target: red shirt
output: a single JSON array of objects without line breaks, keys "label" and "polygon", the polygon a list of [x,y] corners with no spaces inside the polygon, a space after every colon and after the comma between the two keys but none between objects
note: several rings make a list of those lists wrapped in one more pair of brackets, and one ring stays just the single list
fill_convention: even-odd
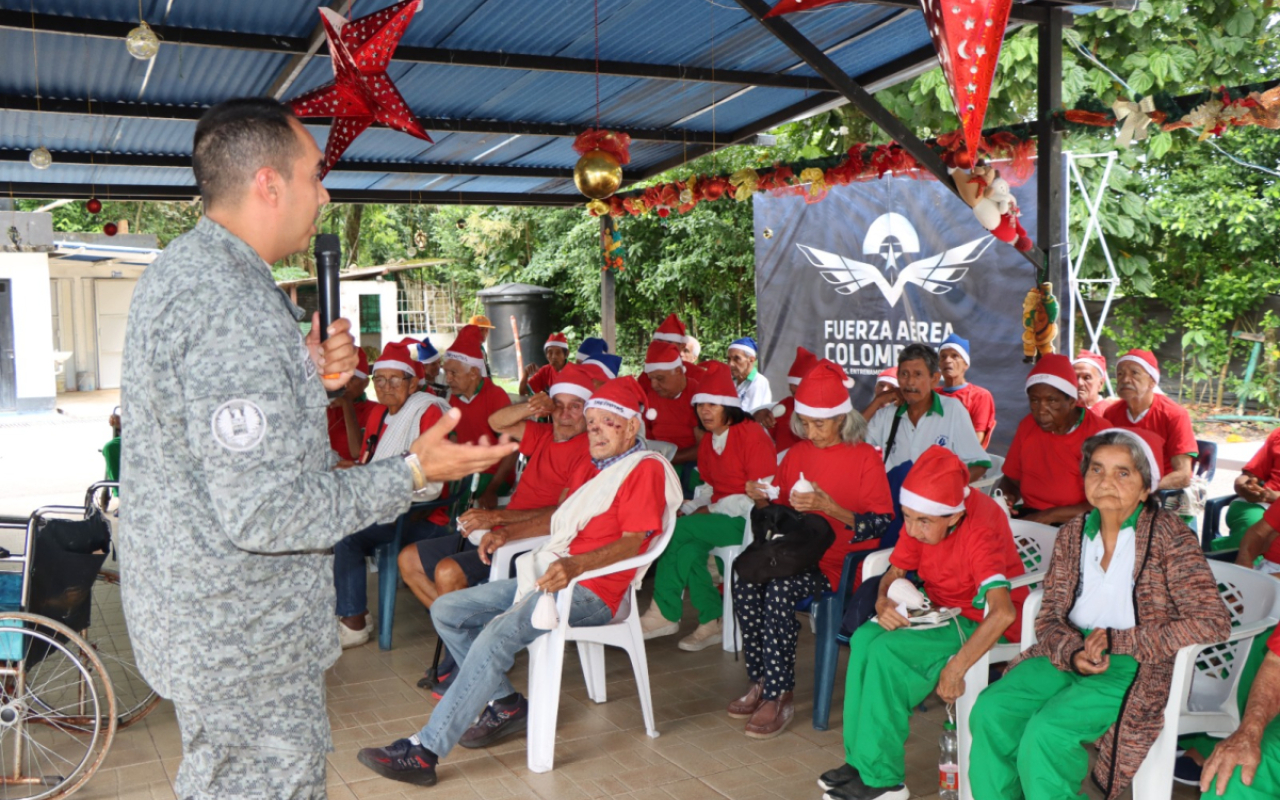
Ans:
[{"label": "red shirt", "polygon": [[723,453],[717,454],[714,449],[713,438],[710,434],[704,434],[698,450],[698,471],[703,481],[713,488],[712,502],[716,502],[727,495],[744,494],[746,481],[757,481],[776,474],[777,470],[776,452],[773,443],[760,425],[749,418],[729,428]]},{"label": "red shirt", "polygon": [[[641,545],[640,552],[645,552],[654,536],[662,534],[665,505],[665,477],[662,465],[652,458],[647,458],[637,465],[624,482],[607,509],[592,518],[570,543],[570,556],[592,551],[618,540],[625,532],[645,532],[649,534]],[[635,570],[626,570],[584,581],[580,585],[594,593],[615,613],[634,576]],[[600,473],[589,459],[580,464],[567,485],[571,494]]]},{"label": "red shirt", "polygon": [[[881,457],[875,448],[865,442],[854,445],[841,443],[825,448],[818,448],[806,439],[791,447],[778,469],[774,484],[780,488],[779,503],[790,506],[790,491],[801,475],[828,494],[839,507],[857,514],[893,514],[892,497]],[[852,534],[844,523],[818,511],[828,521],[835,533],[835,540],[818,565],[834,589],[838,585],[845,556],[850,552],[879,548],[879,539],[871,539],[851,545]]]},{"label": "red shirt", "polygon": [[646,439],[669,442],[676,445],[679,450],[692,446],[697,442],[694,432],[698,426],[698,418],[690,399],[697,393],[699,385],[690,373],[686,373],[687,385],[678,397],[669,399],[660,397],[647,382],[644,386],[647,407],[654,409],[657,415],[656,419],[651,421],[646,418]]},{"label": "red shirt", "polygon": [[[971,492],[965,503],[965,514],[956,529],[935,545],[927,545],[903,532],[890,556],[890,564],[903,570],[916,571],[924,582],[925,591],[934,607],[959,608],[962,616],[975,622],[982,622],[986,596],[978,597],[979,588],[994,581],[1005,581],[1024,573],[1024,567],[1015,545],[1008,518],[993,499],[979,492]],[[1017,617],[1003,635],[1011,642],[1020,641],[1022,606],[1029,590],[1025,587],[1011,591]]]},{"label": "red shirt", "polygon": [[554,379],[558,373],[550,364],[546,364],[531,376],[527,384],[528,387],[534,394],[548,391]]},{"label": "red shirt", "polygon": [[788,396],[779,402],[774,408],[781,406],[784,410],[782,415],[778,416],[775,411],[775,425],[772,431],[777,453],[781,454],[801,440],[792,432],[790,423],[794,410],[794,396]]},{"label": "red shirt", "polygon": [[[373,456],[368,450],[369,441],[376,435],[379,441],[386,427],[386,407],[372,402],[366,429],[367,438],[365,439],[361,457],[362,461]],[[424,410],[419,422],[419,433],[423,433],[442,418],[443,413],[437,405],[433,403]],[[428,520],[437,525],[446,525],[450,522],[448,509],[442,507],[433,511]],[[441,494],[441,498],[448,497],[448,489],[447,484]]]},{"label": "red shirt", "polygon": [[[455,394],[449,401],[451,406],[460,410],[462,415],[454,431],[457,443],[476,443],[482,437],[487,435],[492,443],[497,441],[499,435],[490,428],[488,420],[494,412],[511,404],[508,394],[489,379],[485,378],[475,396],[468,401]],[[483,471],[489,475],[497,472],[498,462]]]},{"label": "red shirt", "polygon": [[[327,410],[328,428],[331,447],[343,460],[354,461],[348,442],[344,416],[341,409],[330,406]],[[365,431],[369,426],[371,416],[383,407],[377,403],[365,400],[358,400],[353,404],[355,420],[358,428],[357,434],[357,440],[363,444],[365,437]]]},{"label": "red shirt", "polygon": [[1104,416],[1107,409],[1118,403],[1122,403],[1123,402],[1116,398],[1104,399],[1106,398],[1101,398],[1089,409],[1099,416]]},{"label": "red shirt", "polygon": [[590,459],[586,434],[579,434],[564,442],[555,442],[552,423],[526,422],[523,436],[520,442],[520,451],[528,460],[508,505],[508,510],[528,510],[558,506],[562,493],[582,462]]},{"label": "red shirt", "polygon": [[1023,418],[1016,431],[1002,470],[1004,475],[1018,482],[1023,504],[1030,509],[1038,511],[1086,502],[1081,466],[1083,441],[1110,426],[1103,418],[1087,409],[1078,409],[1081,417],[1074,430],[1062,435],[1048,433],[1042,430],[1030,414]]},{"label": "red shirt", "polygon": [[[1274,530],[1280,531],[1280,503],[1273,503],[1264,511],[1263,521]],[[1280,535],[1272,543],[1264,555],[1267,560],[1276,563],[1280,563]]]},{"label": "red shirt", "polygon": [[1280,427],[1269,434],[1262,446],[1250,461],[1244,466],[1243,470],[1264,482],[1265,488],[1272,490],[1280,490]]},{"label": "red shirt", "polygon": [[1163,394],[1155,394],[1152,404],[1139,421],[1130,421],[1127,403],[1117,402],[1106,410],[1103,418],[1113,427],[1151,430],[1165,439],[1165,450],[1161,467],[1161,476],[1172,473],[1172,457],[1179,455],[1189,455],[1193,458],[1197,455],[1198,449],[1188,411]]},{"label": "red shirt", "polygon": [[1277,627],[1272,633],[1266,642],[1267,646],[1273,654],[1280,656],[1280,627]]},{"label": "red shirt", "polygon": [[996,411],[993,396],[989,391],[970,382],[960,388],[953,391],[942,388],[935,389],[938,393],[957,399],[964,405],[970,416],[977,436],[984,444],[989,441],[989,437],[996,425]]}]

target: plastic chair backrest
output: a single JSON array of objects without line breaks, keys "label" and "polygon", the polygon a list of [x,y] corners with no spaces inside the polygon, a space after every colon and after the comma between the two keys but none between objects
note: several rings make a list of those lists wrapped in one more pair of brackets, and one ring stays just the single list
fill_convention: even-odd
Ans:
[{"label": "plastic chair backrest", "polygon": [[1217,451],[1217,443],[1201,440],[1196,440],[1197,444],[1198,455],[1194,470],[1196,474],[1202,477],[1207,481],[1212,481],[1216,473]]},{"label": "plastic chair backrest", "polygon": [[888,548],[875,551],[866,556],[862,562],[861,580],[865,582],[881,575],[888,569],[893,548]]},{"label": "plastic chair backrest", "polygon": [[[1277,601],[1276,597],[1280,582],[1265,574],[1232,564],[1210,560],[1220,596],[1231,617],[1231,626],[1233,630],[1258,621],[1270,615]],[[1188,706],[1189,710],[1218,710],[1227,702],[1238,677],[1233,674],[1246,662],[1252,639],[1211,645],[1196,655]]]},{"label": "plastic chair backrest", "polygon": [[1058,529],[1052,526],[1034,522],[1014,519],[1009,521],[1015,544],[1027,573],[1042,573],[1047,571]]}]

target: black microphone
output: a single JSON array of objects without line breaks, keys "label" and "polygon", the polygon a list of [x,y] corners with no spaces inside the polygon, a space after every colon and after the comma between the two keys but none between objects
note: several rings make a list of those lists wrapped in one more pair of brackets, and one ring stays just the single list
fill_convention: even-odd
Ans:
[{"label": "black microphone", "polygon": [[315,238],[315,246],[314,253],[316,265],[320,320],[320,337],[322,341],[328,338],[328,328],[340,315],[340,290],[339,271],[341,258],[340,239],[336,234],[318,234]]}]

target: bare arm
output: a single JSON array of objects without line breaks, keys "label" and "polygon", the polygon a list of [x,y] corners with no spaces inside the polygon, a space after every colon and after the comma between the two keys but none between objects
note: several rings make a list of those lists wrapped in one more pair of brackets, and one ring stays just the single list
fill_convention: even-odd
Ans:
[{"label": "bare arm", "polygon": [[887,391],[874,397],[871,403],[861,412],[864,418],[869,422],[874,415],[882,408],[887,405],[901,405],[905,403],[905,399],[898,388],[895,388],[891,391]]},{"label": "bare arm", "polygon": [[498,548],[511,541],[546,535],[550,533],[550,524],[555,508],[531,510],[531,516],[509,525],[494,528],[483,536],[478,547],[479,554],[483,563],[490,564],[491,556]]},{"label": "bare arm", "polygon": [[513,452],[500,461],[496,471],[486,488],[475,500],[475,506],[484,509],[492,509],[496,507],[499,487],[507,483],[508,479],[513,475],[517,459],[517,453]]},{"label": "bare arm", "polygon": [[1280,712],[1280,657],[1273,652],[1268,654],[1256,674],[1239,728],[1229,737],[1218,743],[1209,759],[1204,764],[1200,786],[1202,791],[1208,792],[1217,780],[1216,795],[1222,796],[1236,767],[1240,767],[1241,782],[1250,787],[1262,758],[1260,745],[1265,729]]},{"label": "bare arm", "polygon": [[1007,475],[1003,475],[995,487],[1003,494],[1006,504],[1011,508],[1021,500],[1020,483]]},{"label": "bare arm", "polygon": [[544,394],[538,394],[527,402],[508,405],[494,412],[489,418],[488,423],[491,429],[502,435],[507,435],[517,440],[523,439],[525,431],[525,424],[527,420],[537,417],[550,415],[552,405],[550,399]]},{"label": "bare arm", "polygon": [[603,568],[638,554],[646,536],[645,532],[623,532],[619,539],[588,552],[559,559],[551,565],[537,583],[538,588],[551,593],[567,587],[570,581],[587,571]]},{"label": "bare arm", "polygon": [[970,483],[981,480],[988,470],[988,466],[974,465],[969,465],[968,467],[970,478],[969,477]]},{"label": "bare arm", "polygon": [[964,674],[995,644],[1017,617],[1009,588],[988,589],[986,596],[988,611],[986,616],[956,655],[947,663],[939,677],[937,691],[943,702],[954,703],[965,691]]},{"label": "bare arm", "polygon": [[1236,564],[1251,568],[1258,557],[1267,551],[1277,535],[1277,531],[1270,526],[1265,520],[1260,520],[1247,529],[1241,541],[1236,560]]},{"label": "bare arm", "polygon": [[1172,470],[1168,475],[1162,476],[1158,487],[1160,490],[1181,489],[1190,485],[1192,474],[1193,461],[1190,456],[1184,454],[1175,456],[1171,460]]}]

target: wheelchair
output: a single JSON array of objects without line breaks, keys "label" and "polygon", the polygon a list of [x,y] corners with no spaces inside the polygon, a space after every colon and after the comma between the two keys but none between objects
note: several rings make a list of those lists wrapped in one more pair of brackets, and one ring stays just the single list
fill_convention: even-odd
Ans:
[{"label": "wheelchair", "polygon": [[119,573],[105,564],[111,549],[111,522],[97,498],[116,484],[102,482],[89,487],[84,506],[45,506],[26,519],[0,518],[2,544],[22,549],[18,553],[0,546],[0,800],[66,797],[85,785],[103,762],[117,730],[144,718],[160,701],[136,670],[122,614]]}]

